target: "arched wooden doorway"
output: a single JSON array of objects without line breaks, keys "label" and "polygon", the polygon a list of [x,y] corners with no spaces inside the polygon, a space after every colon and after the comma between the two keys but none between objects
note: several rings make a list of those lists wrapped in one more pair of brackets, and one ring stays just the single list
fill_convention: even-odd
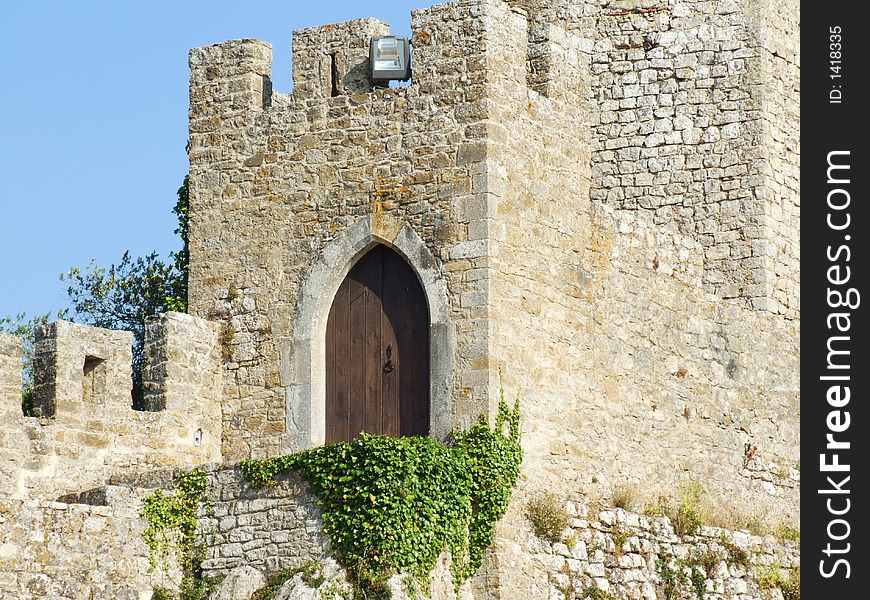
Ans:
[{"label": "arched wooden doorway", "polygon": [[429,314],[424,292],[414,272],[403,258],[386,246],[378,245],[365,255],[351,270],[337,291],[328,317],[326,339],[326,442],[351,440],[363,432],[394,436],[427,435],[429,431]]}]

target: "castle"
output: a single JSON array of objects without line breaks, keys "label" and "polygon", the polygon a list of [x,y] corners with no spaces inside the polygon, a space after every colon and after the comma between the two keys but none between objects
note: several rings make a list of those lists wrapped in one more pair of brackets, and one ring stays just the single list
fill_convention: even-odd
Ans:
[{"label": "castle", "polygon": [[[792,0],[460,0],[412,12],[413,80],[406,88],[375,87],[366,75],[371,37],[389,35],[389,26],[371,18],[293,32],[293,93],[271,89],[271,45],[247,38],[195,49],[190,52],[190,313],[153,316],[147,326],[145,385],[149,412],[130,409],[130,334],[59,322],[46,327],[36,345],[35,417],[21,416],[21,349],[17,339],[0,334],[0,598],[150,598],[139,512],[144,491],[168,468],[209,464],[220,527],[205,567],[219,573],[249,563],[268,571],[323,551],[315,505],[295,483],[256,500],[222,463],[294,452],[353,435],[358,428],[443,437],[495,410],[500,397],[520,398],[526,459],[515,505],[543,489],[607,501],[618,487],[635,486],[649,500],[697,482],[712,503],[750,512],[770,526],[799,520],[799,6]],[[466,592],[476,598],[547,598],[560,572],[519,540],[522,508],[508,514],[484,575]],[[718,597],[757,598],[730,574]],[[628,597],[651,597],[643,578],[614,588]],[[579,574],[605,584],[607,567],[591,569],[592,546]],[[285,506],[280,522],[257,522],[256,513]],[[794,548],[775,551],[796,562]],[[353,289],[370,294],[354,305]]]}]

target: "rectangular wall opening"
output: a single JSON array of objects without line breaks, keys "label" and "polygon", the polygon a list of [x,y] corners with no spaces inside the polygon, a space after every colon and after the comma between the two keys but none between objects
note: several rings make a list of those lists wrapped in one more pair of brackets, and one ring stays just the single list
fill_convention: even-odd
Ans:
[{"label": "rectangular wall opening", "polygon": [[331,90],[331,96],[336,97],[340,95],[339,82],[340,77],[339,74],[336,53],[330,53],[330,68]]},{"label": "rectangular wall opening", "polygon": [[83,371],[83,379],[82,400],[86,403],[92,403],[105,400],[106,392],[106,362],[104,359],[90,355],[86,355],[84,360]]}]

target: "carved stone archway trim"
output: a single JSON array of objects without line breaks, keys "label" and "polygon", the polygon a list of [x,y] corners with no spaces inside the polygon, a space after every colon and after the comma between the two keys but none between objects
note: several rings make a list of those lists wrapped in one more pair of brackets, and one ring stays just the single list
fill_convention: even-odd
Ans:
[{"label": "carved stone archway trim", "polygon": [[294,309],[289,331],[278,344],[281,358],[281,384],[286,390],[286,431],[283,451],[289,452],[324,444],[326,431],[325,390],[325,338],[329,311],[338,288],[354,264],[375,245],[384,244],[399,253],[410,264],[420,281],[428,303],[430,319],[430,435],[438,439],[448,435],[453,425],[451,391],[455,339],[449,318],[449,306],[446,282],[438,270],[435,258],[411,226],[386,215],[370,215],[362,218],[326,246],[311,268]]}]

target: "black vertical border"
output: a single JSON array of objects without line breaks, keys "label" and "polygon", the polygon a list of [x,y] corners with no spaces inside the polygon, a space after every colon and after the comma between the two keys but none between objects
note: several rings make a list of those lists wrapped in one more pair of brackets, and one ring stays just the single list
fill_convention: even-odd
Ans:
[{"label": "black vertical border", "polygon": [[[801,444],[802,466],[801,503],[801,588],[805,598],[857,599],[870,597],[870,565],[866,562],[868,538],[866,524],[868,458],[867,381],[870,376],[870,342],[867,330],[867,263],[867,239],[870,234],[867,188],[868,168],[865,134],[870,101],[866,47],[870,40],[866,17],[866,2],[816,1],[802,2],[801,53],[801,294],[804,313],[801,350]],[[828,340],[836,335],[849,337],[833,344],[850,352],[846,359],[841,355],[838,362],[851,364],[849,369],[828,370]],[[845,293],[852,287],[862,295],[856,308],[829,306],[828,290]],[[837,409],[827,402],[828,387],[837,383],[850,386],[850,403]],[[832,172],[835,179],[849,178],[848,184],[828,184],[828,155],[834,151],[849,151],[849,155],[836,155],[835,162],[849,164],[851,169]],[[849,195],[848,207],[835,212],[828,207],[828,194],[835,189],[845,189]],[[849,472],[822,472],[820,455],[827,454],[829,464],[837,452],[840,463],[849,465]],[[828,329],[828,318],[831,313],[848,313],[849,332]],[[843,421],[848,410],[850,423],[845,432],[831,433],[827,419],[836,410],[834,426]],[[850,442],[849,450],[825,449],[829,432],[839,441]],[[834,225],[843,225],[847,211],[851,222],[847,229],[836,231],[828,225],[829,213]],[[846,270],[849,266],[850,281],[834,286],[828,276],[843,278]],[[823,381],[821,376],[848,374],[849,381]],[[841,192],[833,193],[833,204],[843,205],[847,197]],[[823,493],[834,488],[832,483],[850,491],[846,494]],[[833,511],[849,510],[842,515],[832,515],[826,503],[830,498]],[[832,52],[840,51],[840,63],[832,63]],[[839,91],[843,95],[840,103],[833,103]]]}]

